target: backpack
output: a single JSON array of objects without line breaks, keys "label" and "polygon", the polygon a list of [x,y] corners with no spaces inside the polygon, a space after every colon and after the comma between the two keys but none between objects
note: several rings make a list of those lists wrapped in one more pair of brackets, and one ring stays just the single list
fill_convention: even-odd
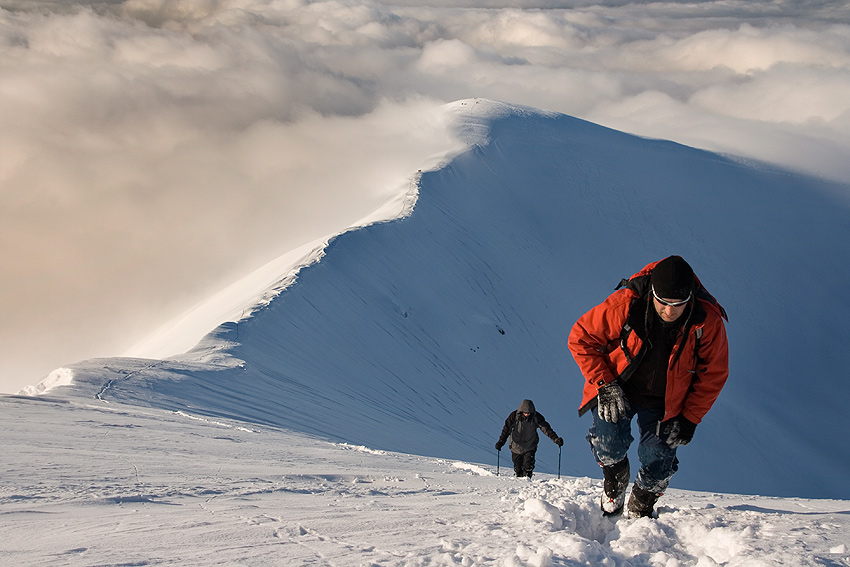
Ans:
[{"label": "backpack", "polygon": [[[620,381],[627,381],[635,371],[645,352],[644,348],[639,353],[633,357],[627,348],[627,339],[633,329],[627,318],[620,333],[620,346],[629,364],[619,377]],[[624,287],[631,290],[637,294],[636,300],[642,298],[649,292],[651,274],[651,270],[647,272],[641,272],[627,279],[623,278],[615,288],[615,291]],[[698,277],[694,276],[695,280],[694,298],[706,301],[717,308],[724,320],[729,321],[726,311],[704,287]],[[694,348],[695,358],[694,370],[689,371],[694,375],[699,372],[699,366],[704,363],[699,354],[701,340],[703,328],[698,326],[695,330],[695,344]],[[687,338],[690,324],[686,321],[683,336],[683,341]],[[671,364],[675,364],[684,349],[680,348]]]}]

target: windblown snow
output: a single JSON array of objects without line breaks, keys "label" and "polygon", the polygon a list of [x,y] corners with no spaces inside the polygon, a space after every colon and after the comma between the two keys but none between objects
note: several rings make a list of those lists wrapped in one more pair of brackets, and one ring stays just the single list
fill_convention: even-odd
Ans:
[{"label": "windblown snow", "polygon": [[[219,325],[188,352],[164,359],[120,358],[90,360],[68,366],[28,395],[0,399],[4,447],[0,494],[2,556],[8,563],[50,565],[604,565],[609,566],[848,565],[850,448],[846,442],[848,386],[840,378],[849,333],[842,319],[850,309],[843,288],[850,238],[849,187],[760,164],[609,130],[568,116],[481,100],[465,100],[446,106],[468,148],[413,178],[417,189],[413,210],[330,237],[314,263],[292,260],[261,294],[255,284],[232,287],[206,316]],[[680,450],[680,467],[653,520],[606,519],[599,514],[600,475],[584,439],[590,421],[576,417],[582,379],[565,346],[566,335],[577,317],[646,263],[674,253],[683,255],[730,314],[731,379],[689,446]],[[562,451],[543,437],[534,481],[511,478],[509,455],[492,449],[504,418],[528,397],[565,441]],[[179,325],[165,331],[184,337]]]}]

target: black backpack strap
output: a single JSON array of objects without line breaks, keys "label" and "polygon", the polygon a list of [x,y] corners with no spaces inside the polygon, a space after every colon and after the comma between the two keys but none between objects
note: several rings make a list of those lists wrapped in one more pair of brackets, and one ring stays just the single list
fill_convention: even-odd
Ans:
[{"label": "black backpack strap", "polygon": [[698,373],[704,371],[699,368],[702,363],[703,365],[705,361],[701,358],[699,353],[700,349],[700,344],[701,338],[703,334],[703,327],[697,327],[695,330],[694,360],[694,369],[688,372],[691,372],[695,378]]},{"label": "black backpack strap", "polygon": [[[640,298],[636,298],[632,302],[629,308],[629,315],[621,330],[619,338],[619,347],[622,351],[628,363],[624,370],[620,374],[617,378],[621,382],[625,382],[629,380],[643,359],[648,349],[647,341],[643,341],[642,347],[636,354],[632,354],[628,347],[628,338],[632,332],[637,332],[631,322],[633,313],[637,306],[644,305]],[[638,306],[636,311],[642,311]]]},{"label": "black backpack strap", "polygon": [[619,346],[623,352],[628,362],[631,363],[633,359],[627,345],[627,341],[628,337],[632,330],[631,325],[627,322],[623,326],[619,338]]}]

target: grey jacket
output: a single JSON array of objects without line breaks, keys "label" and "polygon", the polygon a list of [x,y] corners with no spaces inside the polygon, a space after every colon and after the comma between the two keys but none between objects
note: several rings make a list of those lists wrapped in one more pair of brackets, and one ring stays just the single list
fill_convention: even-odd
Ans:
[{"label": "grey jacket", "polygon": [[[511,413],[506,420],[499,441],[499,446],[503,445],[510,436],[510,449],[512,453],[520,454],[536,450],[539,442],[539,437],[537,429],[539,429],[555,443],[559,438],[545,419],[543,415],[537,412],[531,400],[523,400],[517,411]],[[528,418],[523,414],[529,413]]]}]

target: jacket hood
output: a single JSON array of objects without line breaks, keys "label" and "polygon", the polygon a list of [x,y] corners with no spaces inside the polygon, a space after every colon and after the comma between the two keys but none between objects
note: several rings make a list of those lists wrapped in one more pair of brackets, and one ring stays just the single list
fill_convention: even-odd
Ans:
[{"label": "jacket hood", "polygon": [[528,413],[532,414],[536,413],[535,406],[531,400],[525,399],[521,403],[518,409],[519,412],[524,413]]}]

